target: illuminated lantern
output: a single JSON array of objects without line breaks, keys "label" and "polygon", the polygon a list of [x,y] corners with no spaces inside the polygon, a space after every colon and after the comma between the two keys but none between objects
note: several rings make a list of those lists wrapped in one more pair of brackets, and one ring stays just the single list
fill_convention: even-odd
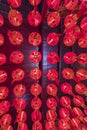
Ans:
[{"label": "illuminated lantern", "polygon": [[70,126],[69,125],[68,121],[64,118],[65,119],[60,119],[58,122],[58,126],[60,130],[65,130],[69,129]]},{"label": "illuminated lantern", "polygon": [[40,4],[41,0],[28,0],[29,2],[32,6],[36,6]]},{"label": "illuminated lantern", "polygon": [[73,64],[77,59],[77,57],[75,53],[73,52],[67,52],[65,53],[63,58],[65,63],[69,64]]},{"label": "illuminated lantern", "polygon": [[31,107],[35,110],[41,109],[40,108],[42,104],[41,99],[37,97],[34,97],[31,101]]},{"label": "illuminated lantern", "polygon": [[83,119],[83,124],[87,126],[87,117],[86,115]]},{"label": "illuminated lantern", "polygon": [[70,123],[73,129],[75,128],[79,129],[81,126],[80,120],[77,118],[72,118],[70,121]]},{"label": "illuminated lantern", "polygon": [[29,58],[31,62],[37,63],[41,61],[41,53],[39,51],[35,50],[36,51],[32,51],[29,55]]},{"label": "illuminated lantern", "polygon": [[62,96],[60,99],[60,103],[63,107],[70,108],[71,108],[71,101],[69,97],[67,96]]},{"label": "illuminated lantern", "polygon": [[46,75],[49,80],[55,81],[58,77],[58,73],[56,69],[50,69],[47,71],[47,75]]},{"label": "illuminated lantern", "polygon": [[4,70],[0,70],[0,83],[4,83],[2,82],[6,81],[8,75],[7,74]]},{"label": "illuminated lantern", "polygon": [[6,124],[5,126],[1,127],[5,130],[13,130],[13,127],[10,125],[7,126]]},{"label": "illuminated lantern", "polygon": [[0,14],[0,26],[1,28],[4,24],[4,18],[2,14]]},{"label": "illuminated lantern", "polygon": [[19,64],[23,62],[24,58],[24,56],[22,52],[17,50],[18,51],[13,51],[10,56],[10,62],[14,63],[15,64]]},{"label": "illuminated lantern", "polygon": [[22,24],[23,20],[22,14],[17,10],[13,9],[11,9],[8,14],[8,19],[10,23],[14,26],[20,26]]},{"label": "illuminated lantern", "polygon": [[76,71],[76,76],[81,80],[86,80],[87,78],[87,70],[83,69],[80,69]]},{"label": "illuminated lantern", "polygon": [[64,78],[69,80],[74,78],[74,71],[70,68],[64,68],[62,72],[63,79]]},{"label": "illuminated lantern", "polygon": [[8,88],[4,86],[1,86],[0,89],[0,99],[4,99],[8,96],[9,92]]},{"label": "illuminated lantern", "polygon": [[82,83],[77,83],[75,86],[75,90],[78,94],[82,94],[87,95],[87,90],[86,86]]},{"label": "illuminated lantern", "polygon": [[61,107],[59,110],[59,114],[60,118],[63,118],[68,119],[70,117],[70,113],[68,109],[64,107]]},{"label": "illuminated lantern", "polygon": [[34,10],[33,10],[29,12],[28,17],[28,22],[31,26],[35,27],[39,26],[39,25],[41,22],[41,15],[38,11]]},{"label": "illuminated lantern", "polygon": [[37,32],[33,32],[29,34],[28,39],[29,44],[34,45],[32,46],[37,46],[41,44],[42,39],[40,34]]},{"label": "illuminated lantern", "polygon": [[47,4],[49,8],[54,9],[59,6],[60,0],[47,0]]},{"label": "illuminated lantern", "polygon": [[83,37],[82,37],[78,39],[78,43],[79,47],[83,48],[87,48],[87,38]]},{"label": "illuminated lantern", "polygon": [[47,61],[51,64],[57,64],[55,63],[59,62],[59,57],[57,53],[55,52],[49,52],[47,56]]},{"label": "illuminated lantern", "polygon": [[21,122],[25,122],[27,119],[27,113],[24,111],[19,111],[16,117],[16,122],[20,123]]},{"label": "illuminated lantern", "polygon": [[34,83],[34,85],[33,83],[30,89],[31,94],[32,92],[32,95],[37,96],[42,92],[42,88],[38,83]]},{"label": "illuminated lantern", "polygon": [[1,33],[0,35],[0,45],[1,47],[4,43],[4,37]]},{"label": "illuminated lantern", "polygon": [[83,65],[86,64],[87,64],[87,53],[83,53],[79,54],[77,59],[78,63]]},{"label": "illuminated lantern", "polygon": [[32,126],[32,130],[42,130],[42,125],[39,121],[35,121],[37,122],[34,122]]},{"label": "illuminated lantern", "polygon": [[76,41],[76,37],[74,35],[70,36],[72,35],[65,35],[63,39],[63,42],[65,46],[73,46],[74,45]]},{"label": "illuminated lantern", "polygon": [[50,111],[49,109],[46,113],[46,117],[48,121],[55,121],[57,117],[57,115],[55,111],[50,109]]},{"label": "illuminated lantern", "polygon": [[21,45],[23,41],[23,35],[18,31],[14,31],[8,30],[8,34],[9,40],[11,43],[11,44],[16,45]]},{"label": "illuminated lantern", "polygon": [[4,114],[9,111],[10,107],[10,102],[6,100],[5,100],[1,102],[0,103],[0,115]]},{"label": "illuminated lantern", "polygon": [[13,91],[15,95],[15,96],[20,97],[18,96],[23,96],[25,94],[26,90],[25,86],[22,84],[18,84],[14,87]]},{"label": "illuminated lantern", "polygon": [[51,26],[49,27],[54,28],[58,26],[60,22],[60,17],[59,13],[55,11],[56,12],[51,12],[48,14],[47,21],[48,26]]},{"label": "illuminated lantern", "polygon": [[87,16],[85,17],[81,20],[80,26],[82,30],[87,31]]},{"label": "illuminated lantern", "polygon": [[56,126],[54,121],[48,121],[47,123],[46,121],[45,128],[47,130],[56,130]]},{"label": "illuminated lantern", "polygon": [[28,130],[28,125],[25,123],[21,123],[19,125],[18,123],[18,127],[17,130]]},{"label": "illuminated lantern", "polygon": [[2,65],[6,63],[6,56],[2,53],[0,53],[0,65]]},{"label": "illuminated lantern", "polygon": [[47,107],[50,109],[56,109],[57,105],[57,102],[55,98],[51,97],[52,98],[48,98],[46,102]]},{"label": "illuminated lantern", "polygon": [[40,121],[42,119],[42,115],[40,111],[38,110],[34,110],[31,115],[31,118],[33,122]]},{"label": "illuminated lantern", "polygon": [[77,5],[79,1],[77,0],[69,0],[71,1],[67,0],[64,0],[65,5],[66,9],[70,10],[74,10],[74,9]]},{"label": "illuminated lantern", "polygon": [[46,39],[48,44],[51,46],[55,46],[56,45],[59,43],[59,37],[57,33],[53,32],[52,32],[47,35],[47,39]]},{"label": "illuminated lantern", "polygon": [[20,6],[22,2],[22,0],[8,0],[8,4],[10,4],[10,6],[14,7],[12,8],[16,8],[20,7]]},{"label": "illuminated lantern", "polygon": [[39,68],[35,68],[31,70],[30,73],[30,77],[35,80],[37,80],[41,78],[41,70]]}]

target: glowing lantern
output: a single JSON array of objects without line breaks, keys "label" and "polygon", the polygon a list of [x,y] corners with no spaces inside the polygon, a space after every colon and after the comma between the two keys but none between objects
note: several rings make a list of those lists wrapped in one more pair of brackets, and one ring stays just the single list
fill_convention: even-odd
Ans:
[{"label": "glowing lantern", "polygon": [[41,35],[37,32],[33,32],[29,34],[28,39],[29,43],[34,46],[36,46],[40,45],[42,40]]},{"label": "glowing lantern", "polygon": [[5,130],[13,130],[13,127],[10,125],[7,126],[6,124],[5,126],[1,127]]},{"label": "glowing lantern", "polygon": [[46,102],[47,107],[50,109],[56,109],[57,105],[57,102],[55,98],[48,98]]},{"label": "glowing lantern", "polygon": [[54,9],[59,6],[60,0],[47,0],[47,4],[49,8]]},{"label": "glowing lantern", "polygon": [[35,68],[31,70],[30,73],[30,77],[35,80],[37,80],[41,78],[41,70],[39,68]]},{"label": "glowing lantern", "polygon": [[59,110],[59,112],[60,118],[64,118],[68,119],[70,117],[70,113],[68,109],[64,107],[61,107]]},{"label": "glowing lantern", "polygon": [[33,10],[29,12],[28,17],[28,22],[31,26],[35,27],[39,26],[39,25],[41,22],[41,15],[38,11],[34,10]]},{"label": "glowing lantern", "polygon": [[69,80],[74,78],[74,71],[70,68],[64,68],[62,72],[63,79],[64,78]]},{"label": "glowing lantern", "polygon": [[84,17],[81,21],[80,26],[82,30],[87,31],[87,17]]},{"label": "glowing lantern", "polygon": [[36,6],[40,4],[41,0],[28,0],[29,2],[32,6]]},{"label": "glowing lantern", "polygon": [[76,37],[74,35],[70,36],[71,35],[65,35],[63,39],[63,42],[65,46],[73,46],[74,45],[76,41]]},{"label": "glowing lantern", "polygon": [[47,71],[47,75],[46,75],[49,80],[55,81],[58,77],[58,73],[56,69],[50,69]]},{"label": "glowing lantern", "polygon": [[83,124],[87,126],[87,117],[86,115],[83,119]]},{"label": "glowing lantern", "polygon": [[19,111],[16,117],[16,122],[21,123],[22,121],[22,123],[26,121],[27,119],[27,113],[24,111]]},{"label": "glowing lantern", "polygon": [[58,122],[58,126],[60,130],[65,130],[69,129],[70,126],[69,125],[68,121],[64,118],[65,119],[60,119]]},{"label": "glowing lantern", "polygon": [[86,80],[87,78],[87,70],[83,69],[80,69],[76,71],[76,76],[81,80]]},{"label": "glowing lantern", "polygon": [[35,83],[31,86],[30,91],[32,94],[32,95],[37,96],[41,93],[42,89],[42,87],[37,83]]},{"label": "glowing lantern", "polygon": [[57,117],[57,115],[55,111],[50,109],[50,111],[49,109],[46,113],[46,117],[48,121],[55,121]]},{"label": "glowing lantern", "polygon": [[73,129],[75,128],[79,129],[81,126],[80,120],[77,118],[72,118],[70,121],[71,125]]},{"label": "glowing lantern", "polygon": [[53,121],[48,121],[47,123],[46,121],[45,128],[47,130],[56,130],[55,122]]},{"label": "glowing lantern", "polygon": [[0,99],[4,99],[8,96],[9,92],[8,88],[4,86],[0,87]]},{"label": "glowing lantern", "polygon": [[69,97],[67,96],[62,96],[60,99],[60,103],[63,107],[70,108],[71,108],[71,101]]},{"label": "glowing lantern", "polygon": [[20,26],[22,24],[23,20],[22,14],[17,10],[13,9],[9,11],[8,15],[8,19],[10,23],[14,26]]},{"label": "glowing lantern", "polygon": [[17,50],[18,51],[13,51],[10,56],[10,62],[14,63],[15,64],[19,64],[23,62],[24,58],[24,56],[22,52]]},{"label": "glowing lantern", "polygon": [[18,123],[18,127],[17,130],[28,130],[28,125],[25,123],[21,123],[19,125]]},{"label": "glowing lantern", "polygon": [[8,4],[10,4],[13,8],[17,8],[20,7],[20,6],[22,2],[22,0],[8,0]]},{"label": "glowing lantern", "polygon": [[0,53],[0,65],[2,65],[6,63],[6,56],[2,53]]},{"label": "glowing lantern", "polygon": [[4,114],[9,111],[10,107],[10,102],[6,100],[5,100],[1,102],[0,103],[0,115]]},{"label": "glowing lantern", "polygon": [[70,10],[74,10],[74,9],[77,5],[79,1],[77,0],[64,0],[66,9]]},{"label": "glowing lantern", "polygon": [[8,75],[7,74],[4,70],[0,70],[0,83],[4,82],[5,81],[6,81]]},{"label": "glowing lantern", "polygon": [[2,14],[0,14],[0,26],[1,28],[4,24],[4,19]]},{"label": "glowing lantern", "polygon": [[37,63],[41,61],[41,53],[39,51],[35,50],[36,51],[32,51],[29,55],[29,58],[31,62]]},{"label": "glowing lantern", "polygon": [[59,13],[55,11],[56,12],[50,12],[47,18],[47,22],[48,26],[51,26],[49,27],[54,28],[58,26],[60,21],[60,17]]},{"label": "glowing lantern", "polygon": [[31,117],[32,121],[37,122],[35,121],[40,121],[42,119],[42,115],[40,111],[38,110],[34,110],[31,115]]},{"label": "glowing lantern", "polygon": [[32,130],[42,130],[42,125],[39,121],[35,121],[37,122],[34,122],[32,126]]},{"label": "glowing lantern", "polygon": [[86,64],[87,64],[87,53],[83,53],[79,54],[77,59],[78,63],[83,65]]},{"label": "glowing lantern", "polygon": [[15,95],[15,96],[20,97],[18,96],[23,96],[25,94],[26,90],[25,86],[22,84],[18,84],[14,87],[13,91]]},{"label": "glowing lantern", "polygon": [[65,63],[69,64],[73,64],[77,59],[77,57],[75,53],[73,52],[67,52],[65,53],[63,58]]},{"label": "glowing lantern", "polygon": [[31,107],[35,110],[41,109],[40,108],[42,104],[41,99],[37,97],[34,97],[31,101]]},{"label": "glowing lantern", "polygon": [[4,43],[4,38],[2,34],[0,34],[0,45],[1,47]]},{"label": "glowing lantern", "polygon": [[8,36],[11,43],[11,44],[16,45],[21,45],[21,44],[23,41],[23,35],[18,31],[14,31],[8,30]]},{"label": "glowing lantern", "polygon": [[53,32],[52,32],[48,34],[47,37],[47,42],[50,46],[54,46],[58,44],[59,40],[59,37],[57,33]]},{"label": "glowing lantern", "polygon": [[82,94],[87,95],[87,90],[86,86],[82,83],[79,83],[75,85],[75,90],[78,94]]},{"label": "glowing lantern", "polygon": [[59,57],[57,53],[55,52],[49,52],[47,56],[47,61],[51,64],[57,64],[55,63],[59,62]]},{"label": "glowing lantern", "polygon": [[87,38],[83,37],[81,37],[80,39],[79,37],[78,44],[81,48],[87,48]]}]

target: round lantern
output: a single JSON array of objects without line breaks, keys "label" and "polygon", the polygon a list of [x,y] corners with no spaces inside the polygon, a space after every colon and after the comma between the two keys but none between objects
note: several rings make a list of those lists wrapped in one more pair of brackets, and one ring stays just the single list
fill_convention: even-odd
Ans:
[{"label": "round lantern", "polygon": [[78,43],[79,47],[83,48],[87,48],[87,38],[83,37],[81,37],[80,39],[79,37]]},{"label": "round lantern", "polygon": [[83,124],[87,126],[87,116],[86,116],[84,117],[83,118]]},{"label": "round lantern", "polygon": [[69,80],[74,78],[74,71],[70,68],[64,68],[62,72],[63,79],[64,78]]},{"label": "round lantern", "polygon": [[59,57],[57,53],[55,52],[49,52],[47,56],[47,61],[51,64],[57,64],[55,63],[59,62]]},{"label": "round lantern", "polygon": [[0,103],[0,115],[4,114],[8,112],[10,108],[10,102],[6,100],[5,100],[1,102]]},{"label": "round lantern", "polygon": [[87,16],[85,17],[81,20],[80,26],[82,30],[87,31]]},{"label": "round lantern", "polygon": [[35,80],[37,80],[41,78],[41,70],[39,68],[35,68],[31,70],[30,73],[30,77]]},{"label": "round lantern", "polygon": [[37,63],[41,61],[41,53],[39,51],[35,50],[36,51],[32,51],[29,55],[29,58],[31,62]]},{"label": "round lantern", "polygon": [[57,105],[57,103],[56,99],[51,97],[52,98],[48,98],[46,102],[47,107],[50,109],[56,109]]},{"label": "round lantern", "polygon": [[41,109],[40,108],[42,104],[41,99],[37,97],[34,97],[31,101],[31,107],[35,110]]},{"label": "round lantern", "polygon": [[70,123],[72,127],[73,130],[75,128],[80,129],[81,128],[81,124],[79,119],[75,117],[74,119],[73,117],[70,121]]},{"label": "round lantern", "polygon": [[77,59],[77,57],[75,53],[73,52],[67,52],[65,53],[63,58],[65,63],[69,64],[73,64]]},{"label": "round lantern", "polygon": [[13,127],[10,125],[6,125],[2,127],[4,130],[13,130]]},{"label": "round lantern", "polygon": [[21,123],[19,125],[18,123],[18,127],[17,130],[28,130],[28,125],[25,123]]},{"label": "round lantern", "polygon": [[23,96],[25,94],[26,90],[25,86],[22,84],[18,84],[14,87],[13,91],[15,96],[20,97],[18,96]]},{"label": "round lantern", "polygon": [[30,33],[28,37],[28,41],[31,45],[36,46],[40,45],[42,40],[41,35],[37,32],[34,32]]},{"label": "round lantern", "polygon": [[15,64],[19,64],[23,62],[24,60],[24,56],[22,52],[17,50],[18,51],[13,51],[10,56],[10,62],[14,63]]},{"label": "round lantern", "polygon": [[10,6],[14,7],[12,8],[16,8],[20,7],[20,6],[22,2],[22,0],[8,0],[8,4],[10,4]]},{"label": "round lantern", "polygon": [[18,31],[14,31],[8,30],[8,34],[9,40],[11,43],[11,44],[16,45],[21,45],[23,41],[23,35]]},{"label": "round lantern", "polygon": [[67,96],[62,96],[60,99],[60,103],[63,107],[70,108],[71,108],[71,101],[69,97]]},{"label": "round lantern", "polygon": [[58,7],[59,6],[60,0],[47,0],[47,4],[49,8],[54,9]]},{"label": "round lantern", "polygon": [[6,63],[6,58],[5,54],[1,53],[0,54],[0,65],[2,65]]},{"label": "round lantern", "polygon": [[22,24],[23,20],[22,14],[17,10],[13,9],[11,9],[8,14],[8,19],[10,23],[14,26],[20,26]]},{"label": "round lantern", "polygon": [[0,14],[0,26],[1,28],[4,24],[4,18],[2,14]]},{"label": "round lantern", "polygon": [[33,83],[30,89],[31,94],[32,92],[32,95],[37,96],[42,92],[42,88],[38,83],[34,83],[34,85]]},{"label": "round lantern", "polygon": [[28,17],[28,22],[31,26],[35,27],[39,26],[39,25],[41,22],[41,15],[38,11],[34,10],[33,10],[29,12]]},{"label": "round lantern", "polygon": [[1,47],[4,43],[4,37],[1,33],[0,35],[0,45]]},{"label": "round lantern", "polygon": [[51,26],[49,27],[54,28],[58,26],[60,22],[60,17],[59,13],[55,11],[56,12],[51,12],[48,14],[47,21],[48,26]]},{"label": "round lantern", "polygon": [[7,74],[4,70],[0,70],[0,83],[4,83],[2,82],[6,81],[8,75]]},{"label": "round lantern", "polygon": [[34,6],[38,6],[40,4],[41,0],[28,0],[31,5]]},{"label": "round lantern", "polygon": [[75,90],[78,94],[82,94],[86,95],[87,94],[87,90],[86,86],[82,83],[77,83],[75,86]]},{"label": "round lantern", "polygon": [[17,123],[21,123],[22,121],[22,123],[26,121],[27,119],[27,113],[24,111],[19,111],[16,117],[16,121]]},{"label": "round lantern", "polygon": [[55,121],[57,117],[57,113],[53,110],[52,111],[51,109],[46,112],[46,117],[48,121]]},{"label": "round lantern", "polygon": [[4,86],[1,86],[0,89],[0,99],[4,99],[8,96],[9,92],[8,88]]},{"label": "round lantern", "polygon": [[59,42],[59,37],[57,33],[53,32],[52,32],[48,34],[47,37],[47,42],[50,46],[54,46],[58,44]]},{"label": "round lantern", "polygon": [[68,121],[64,118],[65,119],[60,119],[58,122],[58,126],[60,130],[68,130],[70,126],[69,125]]},{"label": "round lantern", "polygon": [[66,9],[70,10],[74,10],[74,9],[77,5],[79,1],[77,0],[64,0],[65,5]]},{"label": "round lantern", "polygon": [[40,111],[38,110],[34,110],[31,115],[31,118],[33,122],[40,121],[42,119],[42,115]]},{"label": "round lantern", "polygon": [[54,121],[49,121],[47,122],[46,122],[45,126],[45,130],[56,130],[56,126]]},{"label": "round lantern", "polygon": [[42,125],[39,121],[35,121],[37,122],[34,122],[32,126],[32,130],[42,130]]},{"label": "round lantern", "polygon": [[64,107],[61,107],[59,110],[59,114],[60,118],[62,118],[65,119],[63,118],[68,119],[70,117],[70,113],[68,109]]},{"label": "round lantern", "polygon": [[87,53],[83,53],[79,54],[77,59],[78,63],[83,65],[86,64],[87,64]]},{"label": "round lantern", "polygon": [[58,73],[56,69],[50,69],[48,70],[46,75],[49,80],[55,81],[58,77]]},{"label": "round lantern", "polygon": [[86,80],[87,78],[87,70],[83,69],[80,69],[76,71],[76,76],[81,80]]}]

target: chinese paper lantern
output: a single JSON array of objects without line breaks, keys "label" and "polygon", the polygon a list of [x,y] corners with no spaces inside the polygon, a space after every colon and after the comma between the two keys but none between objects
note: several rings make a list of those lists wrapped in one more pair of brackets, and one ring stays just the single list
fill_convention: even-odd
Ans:
[{"label": "chinese paper lantern", "polygon": [[81,128],[81,124],[79,119],[77,118],[72,118],[70,121],[71,126],[74,130],[74,128],[80,129]]},{"label": "chinese paper lantern", "polygon": [[62,120],[62,118],[65,119],[63,118],[68,119],[70,118],[70,113],[68,109],[64,107],[61,107],[59,110],[59,115]]},{"label": "chinese paper lantern", "polygon": [[49,8],[54,9],[58,7],[59,6],[60,0],[47,0],[47,4]]},{"label": "chinese paper lantern", "polygon": [[49,52],[47,56],[47,61],[51,64],[57,64],[55,63],[59,62],[59,57],[57,53],[55,52]]},{"label": "chinese paper lantern", "polygon": [[48,98],[46,102],[47,107],[50,109],[56,109],[57,105],[57,102],[55,98],[51,97],[52,98]]},{"label": "chinese paper lantern", "polygon": [[68,121],[64,118],[65,119],[60,119],[58,122],[58,126],[60,130],[66,130],[70,128]]},{"label": "chinese paper lantern", "polygon": [[4,114],[9,111],[10,107],[10,102],[6,100],[2,101],[0,103],[0,115]]},{"label": "chinese paper lantern", "polygon": [[77,5],[79,1],[77,0],[72,0],[74,1],[70,0],[64,0],[64,2],[66,9],[70,10],[74,10],[74,9]]},{"label": "chinese paper lantern", "polygon": [[41,15],[38,11],[34,10],[33,10],[29,12],[28,17],[28,22],[31,26],[36,27],[40,25],[41,21]]},{"label": "chinese paper lantern", "polygon": [[80,39],[79,37],[78,43],[79,47],[83,48],[87,48],[87,41],[86,43],[87,39],[87,38],[83,37],[81,37]]},{"label": "chinese paper lantern", "polygon": [[87,116],[85,116],[84,118],[83,116],[83,121],[82,121],[84,125],[86,125],[87,127]]},{"label": "chinese paper lantern", "polygon": [[0,45],[1,47],[4,43],[4,38],[3,34],[0,33]]},{"label": "chinese paper lantern", "polygon": [[31,118],[33,122],[40,121],[42,119],[42,115],[40,111],[38,110],[34,110],[31,115]]},{"label": "chinese paper lantern", "polygon": [[80,26],[82,30],[87,31],[87,17],[84,17],[81,21]]},{"label": "chinese paper lantern", "polygon": [[16,117],[16,122],[21,123],[26,122],[27,118],[27,113],[24,111],[19,111]]},{"label": "chinese paper lantern", "polygon": [[31,5],[34,6],[38,6],[40,4],[41,0],[28,0]]},{"label": "chinese paper lantern", "polygon": [[0,83],[4,83],[2,82],[6,81],[8,75],[7,74],[4,70],[0,70]]},{"label": "chinese paper lantern", "polygon": [[32,92],[32,95],[37,96],[42,92],[42,88],[38,83],[34,83],[34,85],[33,83],[30,89],[31,94]]},{"label": "chinese paper lantern", "polygon": [[19,64],[23,62],[24,60],[24,56],[22,52],[18,50],[14,51],[10,54],[10,62],[11,62],[15,64]]},{"label": "chinese paper lantern", "polygon": [[78,69],[76,72],[76,76],[81,80],[86,80],[87,78],[87,70],[83,69]]},{"label": "chinese paper lantern", "polygon": [[87,94],[87,90],[86,86],[82,83],[77,83],[75,86],[75,90],[78,94],[82,94],[86,95]]},{"label": "chinese paper lantern", "polygon": [[4,24],[4,18],[2,14],[0,14],[0,26],[1,28]]},{"label": "chinese paper lantern", "polygon": [[79,54],[77,59],[78,63],[83,65],[86,64],[87,64],[87,53],[83,53]]},{"label": "chinese paper lantern", "polygon": [[20,26],[22,24],[23,20],[22,14],[17,10],[13,9],[11,9],[8,14],[8,19],[10,23],[14,26]]},{"label": "chinese paper lantern", "polygon": [[15,95],[15,96],[20,97],[18,96],[23,96],[25,94],[26,90],[25,86],[22,84],[18,84],[14,87],[13,91]]},{"label": "chinese paper lantern", "polygon": [[65,68],[62,70],[62,74],[63,78],[68,79],[69,80],[74,78],[74,71],[70,68]]},{"label": "chinese paper lantern", "polygon": [[53,121],[47,121],[45,125],[45,129],[48,130],[56,130],[55,122]]},{"label": "chinese paper lantern", "polygon": [[63,107],[70,108],[71,108],[71,101],[69,97],[67,96],[62,96],[60,99],[60,103]]},{"label": "chinese paper lantern", "polygon": [[32,126],[32,130],[42,130],[42,125],[39,121],[35,121],[37,122],[34,122]]},{"label": "chinese paper lantern", "polygon": [[30,77],[35,80],[37,80],[41,78],[41,70],[38,68],[33,68],[30,72]]},{"label": "chinese paper lantern", "polygon": [[8,125],[4,126],[3,125],[2,129],[7,130],[13,130],[13,127],[10,125],[6,126]]},{"label": "chinese paper lantern", "polygon": [[53,110],[49,109],[51,110],[47,110],[46,115],[47,120],[50,121],[55,121],[57,117],[57,113]]},{"label": "chinese paper lantern", "polygon": [[34,97],[31,101],[31,107],[35,110],[41,109],[40,108],[42,104],[41,99],[37,97]]},{"label": "chinese paper lantern", "polygon": [[28,125],[25,123],[21,123],[19,125],[18,123],[18,127],[17,130],[28,130]]},{"label": "chinese paper lantern", "polygon": [[37,32],[33,32],[29,34],[28,39],[29,44],[34,45],[32,46],[37,46],[41,44],[42,39],[40,34]]},{"label": "chinese paper lantern", "polygon": [[8,0],[8,4],[14,8],[16,8],[20,7],[20,6],[22,2],[22,0]]},{"label": "chinese paper lantern", "polygon": [[1,86],[0,89],[0,99],[4,99],[8,96],[9,92],[8,88],[4,86]]},{"label": "chinese paper lantern", "polygon": [[35,51],[30,52],[29,57],[30,61],[36,63],[40,62],[41,60],[41,53],[39,51],[35,50]]},{"label": "chinese paper lantern", "polygon": [[54,28],[58,26],[60,22],[60,17],[59,13],[55,11],[56,12],[51,12],[48,14],[47,21],[48,26],[51,26],[49,27]]},{"label": "chinese paper lantern", "polygon": [[6,58],[5,54],[1,53],[0,54],[0,65],[2,65],[6,63]]},{"label": "chinese paper lantern", "polygon": [[23,41],[23,35],[18,31],[14,31],[8,30],[8,35],[10,43],[14,45],[21,45]]},{"label": "chinese paper lantern", "polygon": [[58,77],[58,73],[56,69],[50,69],[48,70],[46,75],[49,80],[55,81]]}]

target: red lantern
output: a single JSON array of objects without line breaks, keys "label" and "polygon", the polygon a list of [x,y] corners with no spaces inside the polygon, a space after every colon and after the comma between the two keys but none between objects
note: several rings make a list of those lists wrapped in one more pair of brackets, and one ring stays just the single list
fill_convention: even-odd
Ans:
[{"label": "red lantern", "polygon": [[42,40],[41,35],[37,32],[34,32],[30,33],[28,37],[28,41],[31,45],[36,46],[40,45]]},{"label": "red lantern", "polygon": [[29,58],[31,62],[37,63],[41,61],[41,53],[39,51],[35,50],[36,51],[32,51],[29,55]]},{"label": "red lantern", "polygon": [[48,98],[46,102],[47,107],[50,109],[56,109],[57,105],[57,103],[56,99],[51,97],[52,98]]},{"label": "red lantern", "polygon": [[64,0],[66,9],[70,10],[74,10],[74,9],[77,5],[79,1],[77,0],[72,0],[74,1],[70,0]]},{"label": "red lantern", "polygon": [[22,2],[22,0],[8,0],[8,4],[10,4],[10,6],[14,7],[12,8],[16,8],[20,7],[20,6]]},{"label": "red lantern", "polygon": [[21,123],[19,125],[18,123],[18,127],[17,130],[28,130],[28,125],[25,123]]},{"label": "red lantern", "polygon": [[71,108],[71,101],[69,97],[67,96],[62,96],[60,99],[60,103],[63,107],[70,108]]},{"label": "red lantern", "polygon": [[0,14],[0,26],[1,28],[4,24],[4,18],[2,14]]},{"label": "red lantern", "polygon": [[58,26],[60,22],[60,17],[59,13],[55,11],[56,12],[50,12],[47,18],[47,22],[48,26],[51,26],[49,27],[54,28]]},{"label": "red lantern", "polygon": [[78,63],[83,65],[86,64],[87,64],[87,53],[83,53],[79,54],[77,59]]},{"label": "red lantern", "polygon": [[42,119],[42,115],[40,111],[38,110],[34,110],[31,115],[31,118],[33,122],[40,121]]},{"label": "red lantern", "polygon": [[35,121],[37,122],[34,122],[32,126],[32,130],[42,130],[42,125],[39,121]]},{"label": "red lantern", "polygon": [[64,68],[62,72],[63,79],[64,78],[69,80],[74,78],[74,71],[70,68]]},{"label": "red lantern", "polygon": [[70,113],[68,109],[64,107],[61,107],[59,110],[60,119],[61,118],[65,119],[63,118],[68,119],[69,119],[70,115]]},{"label": "red lantern", "polygon": [[2,65],[6,63],[6,56],[2,53],[0,53],[0,65]]},{"label": "red lantern", "polygon": [[0,99],[4,99],[8,96],[9,92],[8,88],[4,86],[1,86],[0,89]]},{"label": "red lantern", "polygon": [[58,44],[59,42],[59,37],[57,33],[53,32],[52,32],[48,34],[47,37],[47,42],[50,46],[54,46]]},{"label": "red lantern", "polygon": [[80,69],[76,71],[76,76],[81,80],[86,80],[87,78],[87,70],[83,69]]},{"label": "red lantern", "polygon": [[47,123],[46,121],[45,128],[47,130],[56,130],[55,122],[53,121],[48,121]]},{"label": "red lantern", "polygon": [[31,107],[35,110],[41,109],[40,108],[42,104],[41,99],[37,97],[34,97],[31,102]]},{"label": "red lantern", "polygon": [[30,91],[32,94],[32,95],[37,96],[42,92],[42,87],[37,83],[35,83],[31,86]]},{"label": "red lantern", "polygon": [[30,73],[30,77],[35,80],[37,80],[41,78],[41,70],[39,68],[35,68],[31,70]]},{"label": "red lantern", "polygon": [[13,130],[13,127],[10,125],[6,126],[8,125],[1,127],[5,130]]},{"label": "red lantern", "polygon": [[81,48],[87,48],[87,38],[83,37],[81,37],[80,39],[79,37],[78,44]]},{"label": "red lantern", "polygon": [[20,97],[18,96],[23,96],[25,94],[26,90],[25,86],[22,84],[18,84],[14,87],[13,91],[15,95],[15,96]]},{"label": "red lantern", "polygon": [[75,85],[75,90],[78,94],[82,94],[87,95],[87,90],[86,86],[82,83],[79,83]]},{"label": "red lantern", "polygon": [[2,82],[6,81],[8,75],[7,74],[4,70],[0,70],[0,83],[4,83]]},{"label": "red lantern", "polygon": [[47,71],[47,75],[46,75],[49,80],[55,81],[58,77],[58,73],[56,69],[50,69]]},{"label": "red lantern", "polygon": [[54,9],[58,7],[59,6],[60,0],[47,0],[47,4],[49,8]]},{"label": "red lantern", "polygon": [[86,115],[83,119],[83,124],[87,126],[87,117]]},{"label": "red lantern", "polygon": [[74,45],[76,41],[76,37],[74,35],[70,36],[72,35],[65,35],[63,39],[63,44],[64,42],[65,46],[73,46]]},{"label": "red lantern", "polygon": [[29,2],[32,6],[36,6],[40,4],[41,0],[28,0]]},{"label": "red lantern", "polygon": [[19,111],[16,117],[16,122],[21,123],[25,122],[27,119],[27,113],[24,111]]},{"label": "red lantern", "polygon": [[13,31],[9,30],[8,32],[9,42],[10,40],[11,44],[16,45],[21,45],[23,41],[23,35],[18,31]]},{"label": "red lantern", "polygon": [[85,17],[81,20],[80,26],[83,31],[87,31],[87,16]]},{"label": "red lantern", "polygon": [[81,128],[81,124],[79,119],[77,118],[72,118],[70,121],[72,128],[75,129],[75,128],[80,129]]},{"label": "red lantern", "polygon": [[55,121],[57,117],[57,115],[55,111],[50,109],[50,111],[49,109],[46,113],[46,117],[48,121]]},{"label": "red lantern", "polygon": [[10,108],[10,102],[6,100],[5,100],[1,102],[0,103],[0,115],[1,115],[8,112]]},{"label": "red lantern", "polygon": [[22,14],[17,10],[13,9],[11,9],[8,14],[8,19],[10,23],[14,26],[20,26],[22,24],[23,20]]},{"label": "red lantern", "polygon": [[4,43],[4,38],[2,34],[0,34],[0,45],[1,47]]},{"label": "red lantern", "polygon": [[60,119],[58,122],[58,126],[60,130],[68,130],[70,126],[69,125],[68,121],[64,118],[65,119]]},{"label": "red lantern", "polygon": [[55,63],[59,62],[59,57],[57,53],[55,52],[49,52],[47,56],[47,61],[51,64],[57,64]]},{"label": "red lantern", "polygon": [[33,10],[29,12],[28,17],[28,22],[31,26],[35,27],[39,26],[39,25],[41,22],[41,15],[38,11],[34,10]]}]

